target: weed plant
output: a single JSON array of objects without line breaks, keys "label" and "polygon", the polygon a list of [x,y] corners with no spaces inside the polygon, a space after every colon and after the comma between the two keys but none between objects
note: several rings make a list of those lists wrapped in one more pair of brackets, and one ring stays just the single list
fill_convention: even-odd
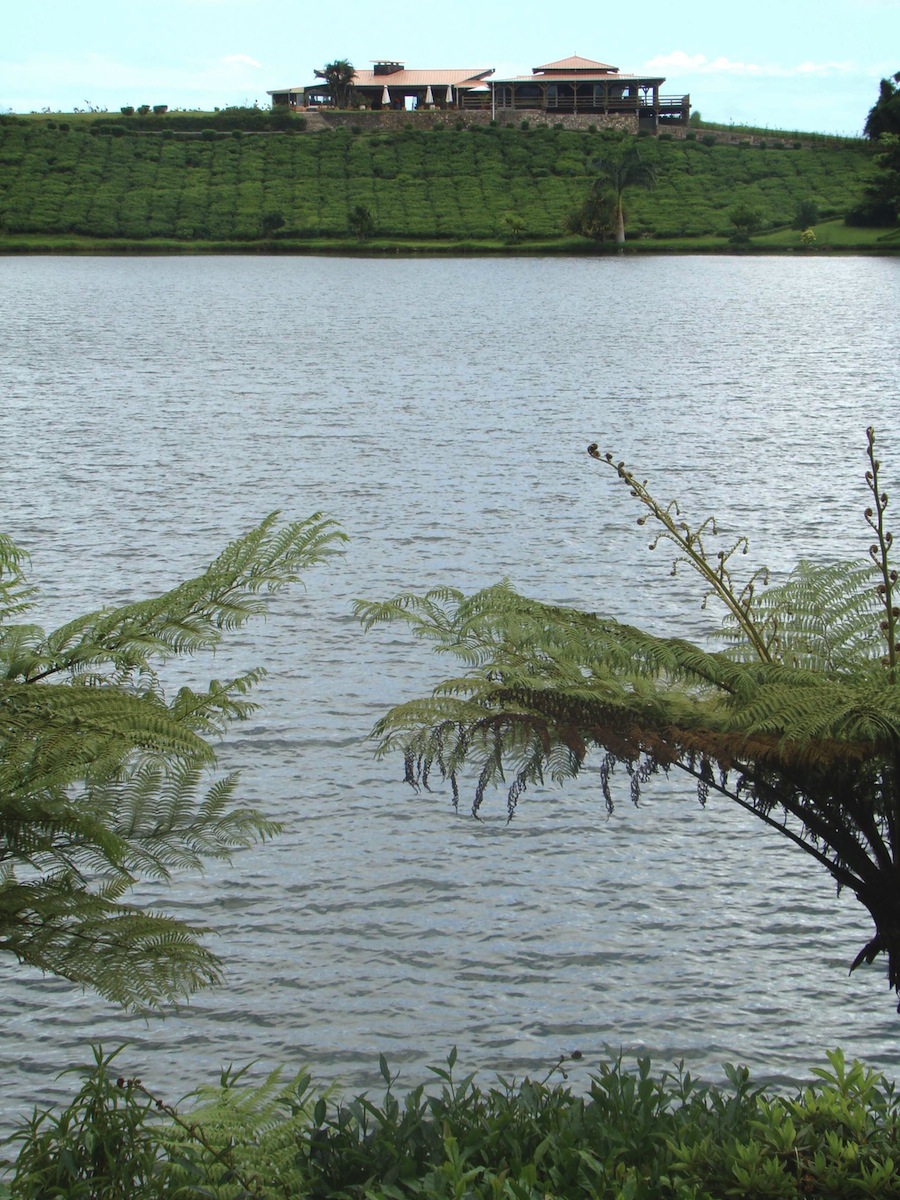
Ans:
[{"label": "weed plant", "polygon": [[160,1200],[168,1198],[355,1200],[582,1200],[701,1200],[722,1197],[828,1197],[837,1200],[885,1200],[900,1195],[900,1112],[893,1088],[882,1076],[834,1050],[812,1084],[788,1096],[753,1086],[746,1068],[726,1067],[727,1087],[700,1083],[681,1067],[655,1075],[644,1057],[629,1069],[619,1057],[603,1062],[583,1095],[566,1083],[566,1057],[543,1079],[478,1084],[471,1074],[457,1079],[455,1050],[442,1067],[429,1069],[433,1080],[402,1095],[384,1057],[379,1061],[385,1089],[380,1103],[363,1093],[347,1100],[313,1092],[307,1073],[283,1083],[276,1072],[260,1086],[251,1086],[242,1071],[225,1070],[217,1087],[194,1094],[188,1108],[177,1109],[136,1081],[117,1074],[116,1056],[96,1047],[92,1063],[78,1069],[82,1087],[67,1109],[36,1113],[7,1143],[18,1152],[7,1163],[6,1195],[17,1200]]}]

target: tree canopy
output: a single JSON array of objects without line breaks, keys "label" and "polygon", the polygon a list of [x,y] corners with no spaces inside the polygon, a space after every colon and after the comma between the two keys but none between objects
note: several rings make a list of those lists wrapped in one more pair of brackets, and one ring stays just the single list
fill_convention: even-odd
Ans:
[{"label": "tree canopy", "polygon": [[99,991],[104,997],[128,1005],[157,1005],[219,980],[221,963],[202,943],[203,931],[175,918],[128,902],[127,893],[141,878],[166,882],[177,868],[199,868],[207,857],[222,857],[276,831],[276,825],[254,810],[233,805],[237,775],[216,775],[213,739],[255,707],[246,696],[265,672],[257,670],[195,690],[185,685],[167,697],[160,672],[167,659],[214,648],[225,634],[266,611],[271,596],[338,549],[343,533],[321,514],[280,527],[274,514],[229,545],[203,573],[156,598],[81,615],[50,633],[29,620],[37,597],[26,576],[28,555],[8,538],[0,535],[0,949],[30,965]]},{"label": "tree canopy", "polygon": [[473,813],[478,814],[490,784],[505,783],[509,818],[525,790],[550,778],[560,784],[583,771],[591,750],[601,751],[597,783],[611,813],[615,769],[625,767],[633,802],[652,775],[680,771],[693,780],[702,803],[714,792],[747,812],[817,861],[841,887],[850,889],[871,914],[876,930],[853,962],[853,968],[886,953],[890,985],[900,992],[900,601],[886,520],[888,497],[881,487],[874,432],[869,429],[867,485],[872,497],[865,513],[872,541],[865,561],[822,565],[801,562],[785,583],[772,587],[763,568],[739,582],[733,572],[748,546],[743,538],[723,548],[713,518],[692,529],[674,502],[662,505],[624,463],[589,446],[591,458],[611,470],[645,510],[638,521],[656,526],[652,548],[663,542],[675,546],[675,570],[686,563],[701,576],[707,596],[725,608],[721,646],[712,648],[654,634],[597,614],[531,601],[503,583],[469,596],[449,587],[384,603],[359,602],[358,613],[366,625],[399,619],[467,668],[426,697],[394,707],[375,727],[381,754],[398,749],[405,756],[407,781],[426,788],[435,775],[448,780],[457,803],[463,770],[474,772]]},{"label": "tree canopy", "polygon": [[320,70],[315,71],[315,76],[326,81],[331,95],[333,106],[339,109],[348,108],[350,104],[350,98],[352,90],[352,82],[355,76],[355,69],[352,63],[346,59],[338,59],[328,63]]},{"label": "tree canopy", "polygon": [[900,75],[899,71],[891,77],[881,80],[878,100],[869,112],[864,127],[864,132],[867,137],[875,139],[884,134],[900,135]]},{"label": "tree canopy", "polygon": [[847,225],[870,227],[894,226],[900,218],[900,85],[900,71],[892,77],[881,80],[879,99],[869,112],[864,129],[865,135],[877,142],[877,151],[873,161],[877,169],[874,177],[865,189],[862,200],[849,211],[845,219]]},{"label": "tree canopy", "polygon": [[845,219],[846,224],[867,227],[894,226],[900,218],[900,135],[885,133],[878,138],[878,153],[873,157],[877,170],[871,183],[866,187],[862,201],[851,209]]}]

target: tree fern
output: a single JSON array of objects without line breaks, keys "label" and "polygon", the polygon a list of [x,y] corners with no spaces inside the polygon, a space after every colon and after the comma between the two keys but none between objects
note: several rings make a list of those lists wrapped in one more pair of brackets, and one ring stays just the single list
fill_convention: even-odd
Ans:
[{"label": "tree fern", "polygon": [[601,752],[599,779],[606,806],[613,808],[612,776],[619,764],[627,770],[632,801],[656,771],[682,771],[694,779],[701,801],[713,790],[749,812],[818,861],[841,886],[852,890],[874,919],[875,932],[852,966],[887,953],[889,983],[900,992],[900,700],[897,574],[890,562],[892,538],[884,522],[889,497],[880,488],[873,430],[869,430],[867,484],[873,500],[864,515],[874,535],[867,561],[823,566],[801,563],[784,585],[770,586],[766,570],[737,571],[748,548],[745,538],[722,548],[714,519],[689,527],[675,502],[663,506],[622,463],[590,446],[591,457],[612,469],[645,510],[638,523],[652,521],[657,532],[650,548],[665,540],[676,548],[673,572],[688,564],[705,585],[704,602],[717,601],[725,607],[720,649],[657,636],[599,615],[538,603],[501,584],[468,597],[449,589],[356,606],[365,625],[399,619],[464,665],[464,673],[439,685],[430,697],[393,707],[376,726],[380,754],[400,750],[410,784],[426,787],[435,773],[450,781],[456,802],[464,769],[474,776],[473,810],[477,815],[490,785],[505,783],[510,818],[523,791],[547,778],[560,782],[579,774],[592,750]]},{"label": "tree fern", "polygon": [[157,598],[84,615],[47,634],[38,624],[20,622],[36,602],[23,571],[28,557],[9,540],[0,537],[0,947],[24,963],[94,988],[111,1000],[131,1005],[157,1005],[219,980],[220,962],[202,943],[202,930],[127,902],[128,891],[141,877],[167,881],[175,870],[201,867],[206,857],[223,857],[276,831],[276,825],[253,810],[233,805],[237,776],[216,777],[213,738],[254,708],[247,695],[264,672],[258,670],[196,689],[184,686],[170,700],[161,684],[158,667],[169,658],[215,647],[225,633],[266,610],[269,597],[338,550],[344,534],[323,515],[280,526],[274,513],[227,548],[203,573]]}]

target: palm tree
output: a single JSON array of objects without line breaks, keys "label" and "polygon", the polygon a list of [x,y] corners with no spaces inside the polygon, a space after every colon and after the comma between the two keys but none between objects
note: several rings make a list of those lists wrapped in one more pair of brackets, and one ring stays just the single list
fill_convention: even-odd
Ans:
[{"label": "palm tree", "polygon": [[610,191],[615,197],[616,225],[616,241],[622,244],[625,240],[625,231],[623,195],[626,188],[637,186],[653,187],[656,179],[655,167],[641,158],[638,148],[631,140],[622,140],[614,150],[591,160],[590,169],[598,174],[591,190],[595,193]]},{"label": "palm tree", "polygon": [[352,63],[346,59],[339,59],[326,64],[322,69],[315,72],[316,77],[324,79],[328,85],[330,91],[333,107],[338,108],[348,108],[353,80],[355,76],[355,69]]}]

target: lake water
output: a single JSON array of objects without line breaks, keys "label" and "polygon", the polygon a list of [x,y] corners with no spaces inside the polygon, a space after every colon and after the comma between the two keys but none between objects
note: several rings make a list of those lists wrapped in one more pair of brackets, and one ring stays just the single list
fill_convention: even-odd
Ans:
[{"label": "lake water", "polygon": [[577,1087],[611,1046],[719,1079],[723,1061],[747,1062],[764,1079],[802,1080],[834,1044],[897,1077],[900,1023],[880,965],[848,977],[847,966],[869,933],[868,916],[809,860],[716,798],[702,811],[688,785],[653,783],[637,811],[626,800],[608,820],[591,771],[574,787],[527,794],[510,826],[499,794],[478,821],[452,811],[447,794],[415,795],[401,783],[402,763],[374,760],[367,732],[391,703],[422,694],[448,670],[396,627],[363,633],[351,616],[350,602],[448,582],[470,590],[506,576],[530,595],[600,610],[659,631],[702,637],[714,624],[691,577],[670,578],[665,553],[650,554],[627,492],[584,452],[591,440],[627,460],[663,498],[677,496],[690,516],[716,512],[729,532],[750,534],[754,559],[784,573],[799,557],[825,559],[865,554],[865,426],[878,427],[888,491],[900,495],[899,261],[882,259],[647,258],[377,261],[262,258],[0,259],[0,437],[3,528],[31,551],[42,624],[153,593],[200,569],[228,541],[275,507],[294,518],[322,508],[341,520],[350,538],[345,556],[280,598],[270,619],[246,628],[215,661],[190,664],[194,680],[262,663],[261,710],[226,740],[222,764],[243,768],[243,796],[286,824],[280,839],[147,897],[213,929],[228,981],[164,1020],[133,1017],[64,984],[0,963],[0,1117],[59,1094],[52,1075],[86,1056],[87,1040],[132,1041],[121,1065],[172,1099],[215,1076],[223,1062],[310,1065],[318,1078],[377,1088],[380,1051],[414,1084],[456,1044],[466,1068],[544,1074],[563,1051],[582,1049]]}]

